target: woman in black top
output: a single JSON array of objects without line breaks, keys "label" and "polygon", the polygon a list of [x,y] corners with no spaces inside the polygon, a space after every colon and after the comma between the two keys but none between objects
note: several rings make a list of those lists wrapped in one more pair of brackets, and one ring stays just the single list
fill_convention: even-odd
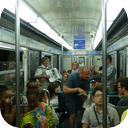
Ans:
[{"label": "woman in black top", "polygon": [[1,113],[5,121],[9,124],[13,126],[15,125],[16,113],[16,107],[13,105],[11,105],[11,100],[12,94],[8,88],[6,86],[2,85],[0,87],[0,105]]}]

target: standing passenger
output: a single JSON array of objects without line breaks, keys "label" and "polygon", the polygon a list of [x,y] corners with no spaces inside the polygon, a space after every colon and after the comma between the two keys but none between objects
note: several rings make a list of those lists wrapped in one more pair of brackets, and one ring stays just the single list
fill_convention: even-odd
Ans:
[{"label": "standing passenger", "polygon": [[78,109],[79,111],[80,109],[80,113],[82,113],[83,108],[82,107],[83,103],[86,98],[84,97],[80,97],[78,96],[79,92],[81,94],[86,94],[86,96],[90,86],[90,79],[89,77],[90,73],[90,69],[86,66],[82,66],[80,70],[80,72],[74,72],[69,76],[64,89],[64,93],[68,93],[66,94],[65,95],[65,101],[66,107],[68,114],[70,114],[69,120],[69,124],[70,128],[74,128],[75,117]]},{"label": "standing passenger", "polygon": [[71,73],[79,71],[78,67],[79,69],[79,63],[78,65],[77,61],[74,61],[72,64],[72,66],[73,70],[72,68]]},{"label": "standing passenger", "polygon": [[40,86],[43,86],[43,88],[47,89],[49,84],[49,80],[50,76],[46,74],[46,70],[47,70],[51,69],[48,67],[49,63],[49,59],[47,57],[43,57],[41,60],[41,64],[42,63],[38,68],[35,73],[35,75],[38,79],[39,77],[40,82]]},{"label": "standing passenger", "polygon": [[[113,86],[112,85],[115,81],[115,76],[116,70],[112,64],[111,65],[112,59],[113,58],[109,55],[107,55],[107,85],[109,88],[111,92],[113,90]],[[91,68],[95,70],[94,71],[95,73],[101,75],[99,76],[103,76],[103,70],[97,71],[94,67],[96,66],[92,65]]]}]

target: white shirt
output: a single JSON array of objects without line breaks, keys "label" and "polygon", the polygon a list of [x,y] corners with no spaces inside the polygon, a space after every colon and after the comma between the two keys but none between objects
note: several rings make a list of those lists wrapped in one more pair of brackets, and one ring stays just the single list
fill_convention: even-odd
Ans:
[{"label": "white shirt", "polygon": [[[42,69],[40,68],[39,67],[36,71],[34,76],[37,76],[42,75]],[[48,67],[45,67],[42,63],[41,65],[42,67],[48,69]]]}]

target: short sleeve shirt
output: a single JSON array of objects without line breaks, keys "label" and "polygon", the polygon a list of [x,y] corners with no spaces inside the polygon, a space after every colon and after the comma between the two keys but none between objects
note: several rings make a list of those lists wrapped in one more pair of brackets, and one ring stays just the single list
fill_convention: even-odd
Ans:
[{"label": "short sleeve shirt", "polygon": [[[97,116],[99,120],[100,125],[101,127],[103,122],[102,118],[103,120],[102,116],[103,118],[103,113],[100,114],[98,110],[97,110],[95,105],[93,105],[91,106],[85,110],[82,121],[82,123],[88,125],[89,127],[90,128],[99,128],[99,126],[94,110],[94,106],[95,108],[95,109]],[[107,128],[112,127],[114,124],[114,126],[120,123],[119,116],[115,108],[108,106],[107,107],[107,113],[109,114],[110,120],[109,119],[107,114]],[[111,119],[111,124],[110,122]]]},{"label": "short sleeve shirt", "polygon": [[[42,73],[42,68],[38,68],[35,73],[34,76],[45,75],[43,74]],[[41,66],[46,69],[49,69],[49,67],[45,67],[42,63]]]},{"label": "short sleeve shirt", "polygon": [[120,125],[123,126],[128,127],[128,109],[125,111],[124,112],[121,118],[121,122]]},{"label": "short sleeve shirt", "polygon": [[[81,80],[79,74],[79,72],[74,72],[69,75],[71,76],[69,76],[67,81],[65,85],[66,86],[70,88],[79,88],[77,87],[81,88],[86,91],[89,91],[90,85],[90,78],[89,76],[88,80]],[[71,94],[67,94],[66,93],[65,98],[70,99],[75,99],[73,98],[77,99],[81,99],[82,98],[78,96],[78,93],[75,93]]]}]

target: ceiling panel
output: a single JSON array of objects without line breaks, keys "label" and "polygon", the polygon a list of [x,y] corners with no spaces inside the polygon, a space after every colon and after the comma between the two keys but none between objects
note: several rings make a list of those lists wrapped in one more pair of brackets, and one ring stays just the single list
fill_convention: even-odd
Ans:
[{"label": "ceiling panel", "polygon": [[86,33],[86,36],[89,37],[91,32],[97,32],[98,27],[101,16],[102,0],[24,0],[30,7],[44,19],[45,19],[46,22],[49,23],[52,28],[59,34],[62,32],[65,32],[65,40],[66,40],[70,43],[72,42],[73,38],[73,34],[74,30],[80,29],[84,29]]}]

